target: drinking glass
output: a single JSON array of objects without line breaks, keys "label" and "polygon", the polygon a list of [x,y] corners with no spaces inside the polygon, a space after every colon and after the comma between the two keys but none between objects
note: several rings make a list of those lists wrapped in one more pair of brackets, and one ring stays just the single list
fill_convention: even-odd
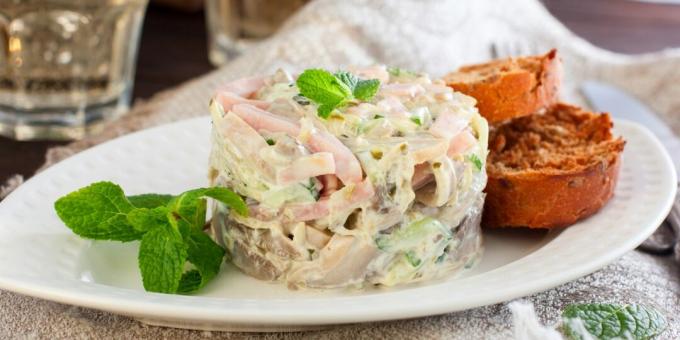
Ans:
[{"label": "drinking glass", "polygon": [[208,37],[209,59],[216,66],[220,66],[238,54],[251,42],[265,38],[274,33],[288,17],[310,0],[206,0],[205,7]]},{"label": "drinking glass", "polygon": [[125,113],[129,108],[138,43],[143,19],[148,0],[0,0],[0,134],[20,140],[43,139],[77,139],[101,129],[104,123]]}]

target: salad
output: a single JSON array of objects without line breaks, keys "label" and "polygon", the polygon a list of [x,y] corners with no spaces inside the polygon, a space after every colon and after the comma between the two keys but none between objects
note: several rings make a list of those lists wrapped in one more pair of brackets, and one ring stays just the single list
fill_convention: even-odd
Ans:
[{"label": "salad", "polygon": [[428,75],[380,66],[333,73],[318,69],[309,69],[297,76],[281,70],[270,76],[241,79],[227,84],[217,92],[210,104],[213,125],[209,175],[211,186],[230,189],[245,199],[249,213],[245,215],[232,213],[225,205],[214,204],[211,227],[217,242],[225,247],[232,262],[244,272],[259,279],[285,282],[291,287],[329,288],[374,285],[389,286],[437,277],[459,271],[474,264],[481,252],[480,220],[484,197],[488,129],[486,121],[477,112],[474,99],[454,91],[439,80],[431,80]]}]

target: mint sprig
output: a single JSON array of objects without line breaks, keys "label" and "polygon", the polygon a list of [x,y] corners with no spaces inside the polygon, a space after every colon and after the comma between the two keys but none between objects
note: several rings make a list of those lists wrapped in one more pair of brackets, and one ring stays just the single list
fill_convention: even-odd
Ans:
[{"label": "mint sprig", "polygon": [[126,197],[119,186],[110,182],[97,182],[62,197],[55,202],[55,210],[60,218],[73,232],[81,237],[98,240],[109,240],[125,242],[136,240],[141,240],[138,257],[144,288],[148,291],[166,293],[189,293],[202,287],[219,273],[225,250],[202,231],[206,221],[206,198],[210,197],[225,204],[241,215],[247,215],[247,207],[241,197],[226,188],[201,188],[188,191],[176,196],[169,195],[147,194]]},{"label": "mint sprig", "polygon": [[176,293],[187,257],[187,250],[182,236],[178,230],[166,223],[152,228],[142,237],[138,255],[139,267],[142,274],[143,286],[148,291],[166,293]]},{"label": "mint sprig", "polygon": [[[661,333],[666,327],[666,321],[662,314],[653,308],[640,305],[624,305],[593,303],[586,304],[573,304],[566,307],[562,313],[563,331],[570,339],[585,339],[583,328],[592,338],[604,340],[609,339],[652,339]],[[578,323],[582,324],[582,328]]]},{"label": "mint sprig", "polygon": [[121,188],[109,182],[99,182],[71,193],[55,202],[55,208],[59,217],[73,232],[81,237],[98,240],[112,240],[126,242],[140,239],[144,233],[130,226],[127,220],[127,214],[135,208],[126,198]]},{"label": "mint sprig", "polygon": [[172,195],[162,194],[140,194],[142,195],[127,196],[128,199],[132,205],[138,208],[154,208],[166,205],[173,197]]},{"label": "mint sprig", "polygon": [[224,249],[218,245],[206,234],[200,230],[196,229],[192,229],[185,239],[188,255],[188,261],[194,265],[195,269],[185,272],[180,281],[179,292],[184,293],[194,291],[203,287],[218,274],[225,253]]},{"label": "mint sprig", "polygon": [[380,82],[378,79],[363,80],[348,72],[344,71],[339,71],[334,74],[334,76],[346,85],[351,91],[353,97],[363,101],[367,101],[371,99],[377,92],[379,88]]},{"label": "mint sprig", "polygon": [[307,69],[297,79],[296,84],[302,95],[318,104],[317,112],[319,116],[325,119],[329,117],[331,112],[335,109],[345,105],[350,101],[356,99],[364,101],[370,100],[378,91],[380,84],[378,79],[363,80],[348,72],[338,72],[334,74],[322,69]]}]

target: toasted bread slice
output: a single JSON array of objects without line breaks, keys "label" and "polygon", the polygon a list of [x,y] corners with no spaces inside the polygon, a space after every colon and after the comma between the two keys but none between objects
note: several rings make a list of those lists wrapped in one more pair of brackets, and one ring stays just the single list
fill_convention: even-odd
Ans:
[{"label": "toasted bread slice", "polygon": [[612,196],[617,181],[621,160],[621,155],[625,142],[620,138],[614,138],[611,132],[612,122],[609,115],[587,112],[575,106],[564,104],[556,104],[544,113],[518,118],[497,127],[491,131],[489,146],[490,152],[487,163],[488,183],[486,189],[487,195],[482,224],[489,227],[514,227],[547,228],[567,226],[598,211]]},{"label": "toasted bread slice", "polygon": [[553,49],[545,55],[496,60],[486,63],[461,67],[458,71],[449,74],[444,77],[446,84],[457,91],[476,98],[479,111],[492,125],[513,118],[529,115],[557,103],[562,73],[560,60],[557,55],[557,51]]}]

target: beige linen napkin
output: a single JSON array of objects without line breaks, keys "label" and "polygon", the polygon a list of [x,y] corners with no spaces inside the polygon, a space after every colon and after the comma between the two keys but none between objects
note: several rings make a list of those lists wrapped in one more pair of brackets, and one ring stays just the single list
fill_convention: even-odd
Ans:
[{"label": "beige linen napkin", "polygon": [[[676,131],[680,132],[680,95],[675,84],[680,82],[680,49],[633,57],[615,54],[597,48],[575,36],[549,14],[537,0],[498,1],[388,0],[348,0],[342,1],[320,0],[310,4],[288,22],[276,36],[252,47],[245,55],[222,68],[173,90],[159,94],[148,102],[139,104],[131,112],[100,135],[50,150],[45,167],[86,148],[126,133],[155,125],[206,114],[208,98],[219,84],[243,76],[271,72],[277,68],[300,69],[311,66],[335,69],[349,64],[360,65],[382,63],[442,75],[460,65],[490,59],[495,52],[541,53],[553,47],[558,48],[565,64],[565,97],[574,102],[583,102],[575,88],[583,79],[597,79],[620,86],[652,106]],[[601,270],[586,277],[525,299],[533,303],[540,320],[546,324],[556,324],[562,307],[572,302],[595,302],[642,303],[658,307],[668,318],[669,328],[662,338],[680,338],[680,267],[669,257],[656,257],[633,251]],[[0,291],[0,337],[75,338],[183,338],[191,337],[240,338],[246,334],[216,332],[202,332],[146,326],[129,318],[92,310],[60,304]],[[275,333],[264,336],[268,338],[421,338],[492,339],[513,338],[511,318],[506,303],[461,312],[404,321],[342,326],[326,330],[303,333]]]}]

